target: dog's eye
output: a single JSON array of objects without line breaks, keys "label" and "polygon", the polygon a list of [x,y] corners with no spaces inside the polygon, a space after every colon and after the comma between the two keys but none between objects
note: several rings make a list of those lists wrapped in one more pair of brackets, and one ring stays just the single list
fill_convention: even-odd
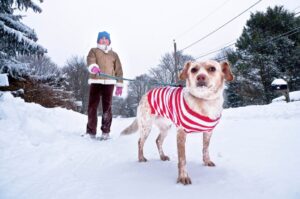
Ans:
[{"label": "dog's eye", "polygon": [[195,73],[199,70],[196,68],[192,68],[191,71],[191,73]]},{"label": "dog's eye", "polygon": [[214,67],[210,67],[209,70],[209,72],[215,72],[216,70],[216,68]]}]

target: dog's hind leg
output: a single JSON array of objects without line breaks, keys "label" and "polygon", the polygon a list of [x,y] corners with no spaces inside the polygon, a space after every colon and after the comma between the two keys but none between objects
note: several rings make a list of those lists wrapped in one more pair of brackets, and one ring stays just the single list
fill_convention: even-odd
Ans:
[{"label": "dog's hind leg", "polygon": [[139,162],[146,162],[147,160],[144,156],[143,150],[144,144],[149,134],[150,133],[154,118],[151,114],[151,110],[149,105],[148,102],[147,97],[148,96],[144,95],[141,100],[137,110],[137,115],[138,129],[140,133],[140,137],[138,143],[138,158]]},{"label": "dog's hind leg", "polygon": [[156,140],[156,143],[160,157],[161,160],[164,161],[169,161],[170,159],[169,157],[165,155],[162,147],[164,140],[168,133],[168,131],[171,127],[171,125],[169,124],[167,124],[163,121],[159,121],[159,119],[156,123],[156,124],[158,127],[160,131],[160,133]]},{"label": "dog's hind leg", "polygon": [[212,167],[216,165],[210,160],[209,151],[209,145],[212,134],[212,132],[207,132],[209,133],[203,133],[203,158],[204,164],[205,166],[209,166]]},{"label": "dog's hind leg", "polygon": [[146,123],[147,124],[141,124],[140,129],[140,137],[138,143],[138,158],[139,162],[145,162],[148,160],[144,157],[144,153],[143,150],[144,144],[151,130],[151,125],[150,125]]}]

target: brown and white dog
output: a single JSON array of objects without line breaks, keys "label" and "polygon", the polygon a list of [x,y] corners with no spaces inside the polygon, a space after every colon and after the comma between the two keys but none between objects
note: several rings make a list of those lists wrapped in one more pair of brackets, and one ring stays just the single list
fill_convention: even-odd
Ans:
[{"label": "brown and white dog", "polygon": [[[203,160],[205,166],[215,166],[215,164],[211,161],[208,150],[213,128],[217,125],[223,109],[223,93],[225,81],[233,81],[233,76],[229,65],[226,61],[220,63],[212,60],[201,62],[187,62],[179,75],[180,80],[186,80],[186,87],[182,88],[170,88],[154,89],[143,96],[137,109],[137,117],[131,125],[122,131],[123,135],[134,133],[139,129],[140,135],[138,143],[138,160],[145,163],[147,160],[144,156],[143,150],[144,144],[151,130],[152,125],[156,124],[160,131],[160,133],[156,140],[157,147],[160,155],[160,159],[164,161],[170,159],[165,154],[162,147],[163,142],[173,122],[177,127],[178,170],[179,173],[177,182],[185,185],[192,183],[186,169],[186,162],[185,149],[186,135],[191,132],[203,132]],[[182,109],[181,105],[186,107]],[[165,99],[159,99],[161,97]]]}]

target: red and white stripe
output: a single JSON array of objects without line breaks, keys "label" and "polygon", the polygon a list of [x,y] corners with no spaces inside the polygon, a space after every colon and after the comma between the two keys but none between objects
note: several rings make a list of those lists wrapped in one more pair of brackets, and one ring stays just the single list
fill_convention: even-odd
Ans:
[{"label": "red and white stripe", "polygon": [[177,87],[165,87],[161,88],[156,88],[148,92],[148,102],[151,108],[151,114],[158,115],[169,119],[174,122],[177,127],[182,127],[187,133],[196,132],[211,132],[218,123],[220,119],[220,117],[214,120],[207,117],[199,114],[193,111],[187,104],[183,97],[183,88],[181,87],[175,88]]}]

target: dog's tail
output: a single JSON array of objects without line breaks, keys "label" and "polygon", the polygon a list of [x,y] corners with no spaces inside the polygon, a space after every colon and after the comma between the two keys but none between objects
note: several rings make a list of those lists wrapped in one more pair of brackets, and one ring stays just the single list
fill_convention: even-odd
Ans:
[{"label": "dog's tail", "polygon": [[136,118],[130,125],[121,132],[121,135],[129,135],[135,133],[138,129],[138,122]]}]

